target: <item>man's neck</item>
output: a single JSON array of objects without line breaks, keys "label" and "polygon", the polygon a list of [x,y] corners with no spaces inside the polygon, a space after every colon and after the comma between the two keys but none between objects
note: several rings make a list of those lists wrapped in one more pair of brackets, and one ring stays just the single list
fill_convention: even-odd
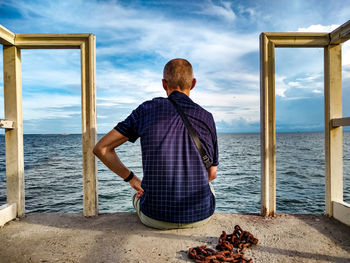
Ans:
[{"label": "man's neck", "polygon": [[167,96],[168,96],[172,93],[176,91],[180,92],[188,96],[189,98],[190,94],[190,90],[186,89],[186,90],[177,89],[173,89],[171,90],[167,90]]}]

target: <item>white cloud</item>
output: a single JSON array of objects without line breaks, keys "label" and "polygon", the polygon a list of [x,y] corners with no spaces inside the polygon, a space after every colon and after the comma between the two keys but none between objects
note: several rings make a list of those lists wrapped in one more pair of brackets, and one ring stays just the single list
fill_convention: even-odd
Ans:
[{"label": "white cloud", "polygon": [[300,83],[295,81],[290,81],[292,82],[288,82],[288,84],[291,88],[292,87],[300,88]]},{"label": "white cloud", "polygon": [[[80,107],[81,109],[81,100],[80,96],[74,96],[58,94],[38,94],[34,96],[27,96],[23,98],[23,120],[49,119],[52,118],[68,118],[72,116],[72,115],[81,114]],[[72,108],[76,108],[78,110],[72,110]]]},{"label": "white cloud", "polygon": [[350,65],[350,40],[346,41],[346,42],[342,44],[342,64],[343,66],[347,66]]},{"label": "white cloud", "polygon": [[241,93],[234,94],[225,92],[219,93],[212,93],[206,92],[199,90],[194,90],[191,94],[191,98],[196,102],[205,108],[209,110],[213,114],[215,121],[222,121],[230,123],[234,120],[238,120],[243,119],[248,122],[255,122],[259,120],[259,111],[260,99],[258,91],[254,94],[239,94]]},{"label": "white cloud", "polygon": [[146,96],[163,96],[164,92],[162,88],[161,83],[162,76],[160,72],[157,73],[147,69],[139,69],[131,70],[119,69],[112,66],[110,67],[107,66],[102,68],[98,71],[97,80],[98,93],[100,94],[97,98],[106,98],[107,95],[109,99],[110,98],[120,98],[122,97],[129,103],[141,102]]},{"label": "white cloud", "polygon": [[301,77],[296,77],[294,81],[291,81],[287,82],[287,86],[294,88],[301,89],[315,90],[315,88],[322,89],[323,89],[324,84],[323,79],[323,74],[321,73],[314,73],[312,74],[306,74],[305,76]]},{"label": "white cloud", "polygon": [[339,27],[340,26],[336,24],[328,25],[325,26],[320,24],[314,24],[316,25],[311,25],[307,27],[303,28],[298,28],[298,32],[325,32],[329,33],[333,31],[335,29]]},{"label": "white cloud", "polygon": [[[137,56],[141,54],[159,55],[162,59],[161,64],[174,57],[186,57],[192,62],[198,82],[197,89],[214,92],[222,92],[234,94],[240,91],[248,95],[253,91],[255,97],[259,89],[259,72],[242,72],[245,62],[239,62],[241,57],[247,54],[258,51],[258,33],[237,33],[233,30],[188,19],[178,20],[154,13],[148,10],[142,13],[138,10],[123,7],[114,2],[97,3],[80,1],[72,3],[66,2],[65,6],[51,4],[45,9],[23,2],[17,6],[31,19],[36,19],[29,16],[30,13],[37,14],[40,20],[53,21],[64,28],[71,24],[83,32],[87,29],[95,33],[97,37],[97,107],[130,107],[130,110],[145,100],[154,97],[166,95],[161,86],[162,70],[162,65],[156,69],[144,64],[141,59],[134,67],[124,69],[122,65],[112,61],[111,57]],[[33,85],[40,83],[47,86],[64,87],[80,84],[79,65],[74,67],[64,60],[50,59],[49,53],[43,54],[39,59],[37,54],[27,53],[27,61],[35,59],[38,66],[24,72],[25,85]],[[220,16],[229,21],[235,20],[235,15],[229,2],[222,2],[218,5],[208,2],[204,9],[212,15]],[[242,112],[240,118],[245,118],[246,113]],[[53,69],[56,65],[60,65],[58,69]],[[226,116],[222,110],[220,116]],[[67,60],[67,56],[60,57]],[[74,61],[79,59],[72,57]],[[36,73],[40,72],[42,76]]]},{"label": "white cloud", "polygon": [[290,85],[291,82],[287,84],[289,85],[296,88],[300,89],[311,90],[318,90],[323,92],[324,84],[323,72],[319,72],[321,73],[309,73],[302,77],[297,77],[295,80],[295,81],[293,85]]},{"label": "white cloud", "polygon": [[208,0],[203,6],[201,10],[196,13],[212,16],[215,16],[226,20],[230,22],[232,22],[236,19],[236,15],[232,9],[232,3],[224,1],[221,1],[219,5],[214,4],[211,0]]},{"label": "white cloud", "polygon": [[112,107],[119,106],[125,104],[134,104],[138,101],[132,98],[125,97],[107,98],[103,98],[99,97],[98,99],[97,97],[97,107]]},{"label": "white cloud", "polygon": [[286,76],[283,76],[275,75],[275,92],[276,96],[285,97],[285,92],[288,88],[288,86],[285,82]]},{"label": "white cloud", "polygon": [[[258,34],[251,25],[263,20],[261,31],[273,27],[261,16],[263,12],[257,6],[240,4],[236,6],[237,14],[232,10],[235,2],[223,1],[209,1],[197,3],[198,11],[187,11],[192,14],[197,12],[193,17],[187,16],[180,17],[170,16],[161,9],[144,7],[140,8],[136,5],[131,5],[116,1],[66,1],[59,4],[55,1],[31,2],[19,0],[10,4],[25,16],[20,20],[13,19],[13,31],[24,32],[93,32],[97,38],[97,105],[101,127],[110,127],[108,110],[115,112],[120,111],[124,114],[145,100],[166,95],[161,86],[162,68],[167,60],[177,56],[189,59],[194,67],[198,85],[191,95],[195,101],[212,111],[216,120],[228,122],[240,120],[251,122],[259,122],[259,72],[258,53],[259,47]],[[38,85],[63,89],[67,91],[80,86],[80,65],[79,52],[71,53],[62,53],[58,56],[33,51],[23,51],[23,70],[24,91],[28,85],[34,88]],[[304,65],[291,65],[285,59],[288,70],[276,75],[276,94],[286,99],[295,99],[312,94],[317,95],[322,91],[323,83],[315,71],[307,75],[302,75]],[[43,118],[55,116],[69,117],[75,115],[78,111],[71,108],[80,107],[80,96],[56,96],[44,94],[40,97],[25,97],[25,118]],[[339,25],[327,26],[317,24],[306,27],[299,27],[298,32],[330,32]],[[343,51],[343,65],[350,65],[349,49],[344,44]],[[250,25],[239,25],[244,15]],[[298,95],[289,93],[296,88],[303,93]],[[270,20],[280,27],[280,20]],[[343,77],[347,78],[350,73],[345,71]],[[313,67],[305,64],[305,69]],[[301,77],[293,78],[293,74]],[[314,53],[309,56],[313,59]]]},{"label": "white cloud", "polygon": [[[139,10],[123,7],[114,2],[87,2],[79,1],[63,6],[54,4],[44,8],[39,8],[35,4],[24,2],[18,5],[22,12],[36,14],[45,20],[63,22],[84,29],[92,30],[97,36],[97,42],[103,43],[103,46],[97,48],[97,56],[135,54],[139,52],[154,52],[167,59],[182,56],[209,66],[233,64],[235,60],[248,53],[258,50],[258,34],[253,33],[239,34],[232,30],[211,24],[203,23],[199,20],[180,19],[172,19],[161,14],[143,10],[142,15]],[[230,2],[221,2],[221,5],[215,5],[210,1],[201,6],[205,9],[225,17],[234,17]],[[81,12],[76,12],[78,8]]]},{"label": "white cloud", "polygon": [[52,87],[58,87],[63,89],[68,88],[77,87],[77,90],[80,92],[81,75],[80,70],[80,54],[79,50],[22,50],[21,54],[22,80],[23,87],[25,92],[27,86],[43,86],[47,88]]}]

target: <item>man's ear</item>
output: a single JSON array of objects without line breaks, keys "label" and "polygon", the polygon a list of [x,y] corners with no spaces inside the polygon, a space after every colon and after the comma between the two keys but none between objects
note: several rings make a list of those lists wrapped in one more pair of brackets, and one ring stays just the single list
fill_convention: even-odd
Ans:
[{"label": "man's ear", "polygon": [[189,90],[191,90],[195,87],[196,83],[196,79],[194,78],[193,77],[191,89]]},{"label": "man's ear", "polygon": [[167,83],[165,79],[162,79],[162,85],[164,90],[167,91],[168,87],[167,88]]}]

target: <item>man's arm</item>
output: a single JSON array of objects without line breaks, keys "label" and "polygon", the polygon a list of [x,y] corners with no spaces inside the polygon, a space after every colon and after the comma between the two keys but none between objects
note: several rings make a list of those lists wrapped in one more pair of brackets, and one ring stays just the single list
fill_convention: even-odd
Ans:
[{"label": "man's arm", "polygon": [[[121,162],[114,149],[126,142],[129,139],[123,135],[119,132],[114,129],[107,134],[98,141],[93,150],[93,153],[111,170],[118,175],[124,179],[127,178],[131,171]],[[141,180],[135,175],[129,182],[131,186],[137,191],[137,195],[141,197],[143,190],[141,187]]]},{"label": "man's arm", "polygon": [[208,178],[209,182],[214,181],[212,180],[216,179],[217,175],[217,166],[211,166],[208,170]]}]

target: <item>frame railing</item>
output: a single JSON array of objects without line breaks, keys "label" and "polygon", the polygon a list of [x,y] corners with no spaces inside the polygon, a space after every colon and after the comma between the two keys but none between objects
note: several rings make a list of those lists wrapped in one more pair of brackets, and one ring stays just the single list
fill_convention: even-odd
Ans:
[{"label": "frame railing", "polygon": [[326,214],[333,217],[346,224],[350,225],[350,205],[343,202],[343,155],[342,126],[349,125],[350,118],[342,118],[342,77],[341,44],[350,38],[350,21],[349,21],[330,33],[262,33],[260,36],[260,83],[261,101],[260,105],[261,121],[261,214],[265,216],[274,216],[276,213],[276,157],[275,104],[275,48],[282,47],[307,47],[324,48],[324,89],[325,111],[325,160]]},{"label": "frame railing", "polygon": [[84,216],[93,216],[98,215],[97,172],[97,163],[92,151],[97,139],[96,122],[96,49],[95,36],[92,34],[15,34],[0,25],[0,43],[3,47],[5,120],[0,120],[0,127],[5,129],[6,172],[7,204],[0,207],[0,226],[15,217],[23,217],[25,213],[23,138],[22,101],[21,72],[21,49],[80,49],[81,53],[81,83],[82,139],[83,175],[83,212]]}]

